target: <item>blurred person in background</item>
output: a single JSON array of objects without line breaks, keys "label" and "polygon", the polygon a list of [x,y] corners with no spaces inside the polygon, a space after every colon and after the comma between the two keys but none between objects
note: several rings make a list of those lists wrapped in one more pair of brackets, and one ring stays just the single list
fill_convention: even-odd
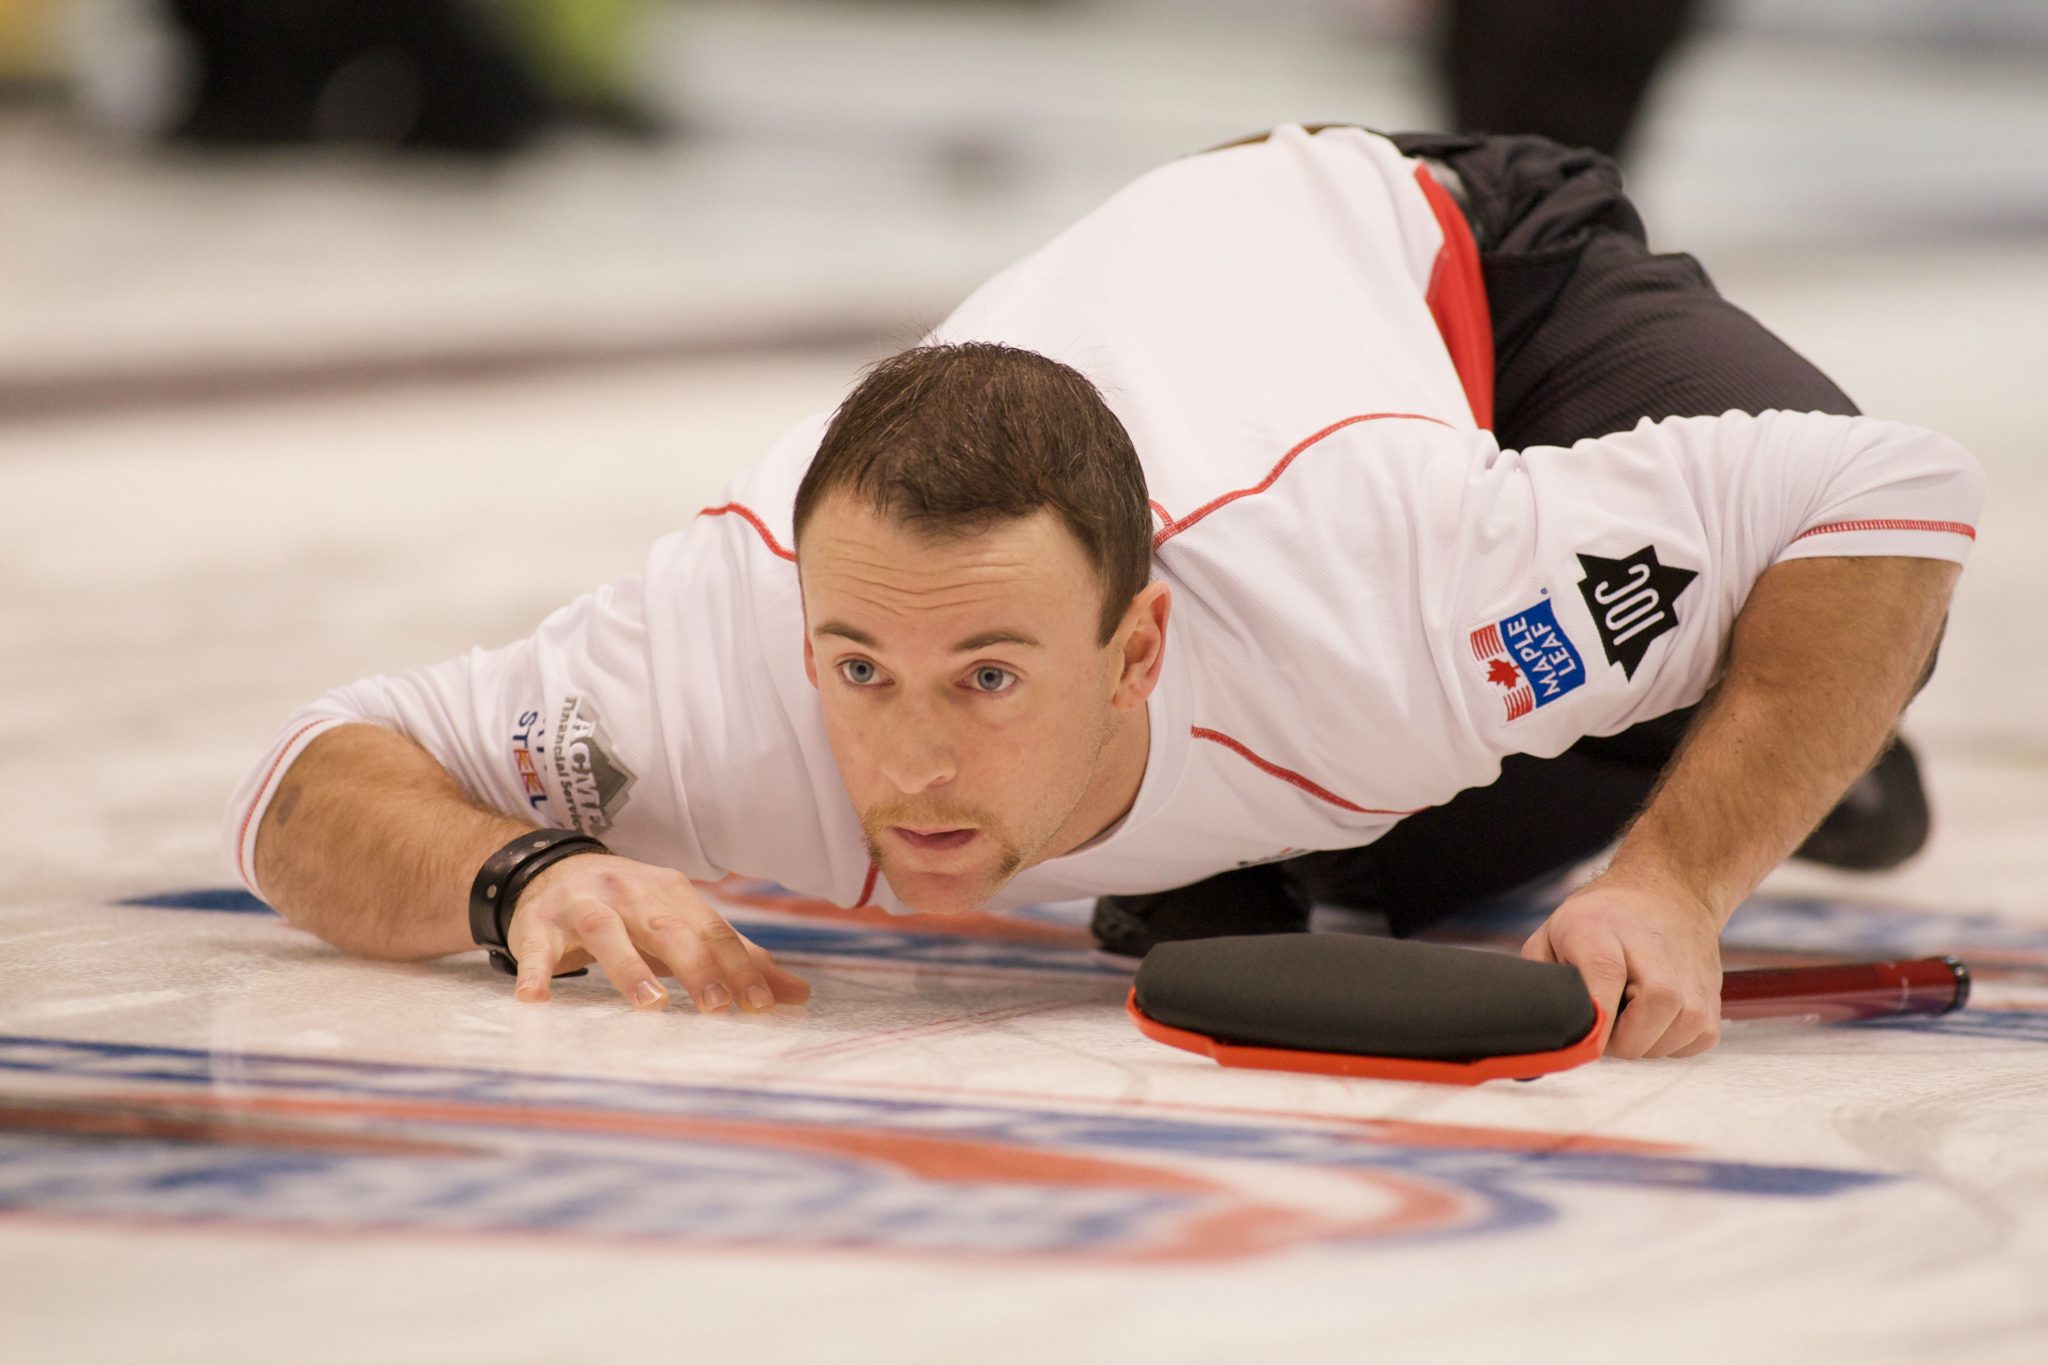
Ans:
[{"label": "blurred person in background", "polygon": [[1679,48],[1702,8],[1701,0],[1445,0],[1437,15],[1435,45],[1438,70],[1450,105],[1450,126],[1457,131],[1538,134],[1566,146],[1588,147],[1620,160],[1628,155],[1646,98],[1661,68]]},{"label": "blurred person in background", "polygon": [[643,136],[660,130],[633,92],[633,57],[646,0],[274,0],[98,0],[78,55],[118,122],[176,139],[227,147],[336,142],[486,156],[516,151],[550,128],[570,120]]}]

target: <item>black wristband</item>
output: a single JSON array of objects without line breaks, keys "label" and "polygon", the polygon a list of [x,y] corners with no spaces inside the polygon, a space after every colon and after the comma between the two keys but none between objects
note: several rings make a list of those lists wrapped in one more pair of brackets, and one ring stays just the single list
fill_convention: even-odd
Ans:
[{"label": "black wristband", "polygon": [[[508,946],[505,933],[520,894],[541,871],[563,859],[585,853],[610,853],[602,842],[571,829],[535,829],[507,843],[485,860],[471,886],[468,910],[472,939],[487,950],[492,965],[504,974],[517,975],[517,963]],[[583,975],[587,968],[559,974],[569,976]]]}]

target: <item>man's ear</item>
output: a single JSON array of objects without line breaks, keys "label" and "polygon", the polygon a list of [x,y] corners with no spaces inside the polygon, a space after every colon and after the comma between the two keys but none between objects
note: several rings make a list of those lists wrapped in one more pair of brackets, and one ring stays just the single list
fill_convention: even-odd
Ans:
[{"label": "man's ear", "polygon": [[1141,590],[1127,609],[1113,645],[1117,652],[1119,670],[1111,702],[1119,710],[1133,710],[1144,704],[1156,686],[1163,666],[1165,640],[1171,612],[1171,591],[1166,583],[1154,581]]}]

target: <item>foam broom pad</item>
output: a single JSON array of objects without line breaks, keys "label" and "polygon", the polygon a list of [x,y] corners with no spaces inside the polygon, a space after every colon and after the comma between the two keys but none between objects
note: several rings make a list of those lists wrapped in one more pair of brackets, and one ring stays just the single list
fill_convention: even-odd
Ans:
[{"label": "foam broom pad", "polygon": [[1160,944],[1147,955],[1134,978],[1130,1012],[1149,1037],[1215,1057],[1226,1065],[1467,1083],[1504,1076],[1534,1076],[1597,1057],[1601,1016],[1576,968],[1473,949],[1347,934],[1304,934],[1222,937]]}]

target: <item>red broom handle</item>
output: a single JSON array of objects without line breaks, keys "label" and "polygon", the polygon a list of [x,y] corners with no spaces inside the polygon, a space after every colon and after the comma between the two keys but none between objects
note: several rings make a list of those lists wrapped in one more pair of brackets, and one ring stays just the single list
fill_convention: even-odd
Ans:
[{"label": "red broom handle", "polygon": [[1951,955],[1910,960],[1737,970],[1724,973],[1722,988],[1722,1017],[1727,1020],[1816,1016],[1832,1021],[1906,1014],[1941,1015],[1964,1007],[1971,987],[1968,969]]}]

